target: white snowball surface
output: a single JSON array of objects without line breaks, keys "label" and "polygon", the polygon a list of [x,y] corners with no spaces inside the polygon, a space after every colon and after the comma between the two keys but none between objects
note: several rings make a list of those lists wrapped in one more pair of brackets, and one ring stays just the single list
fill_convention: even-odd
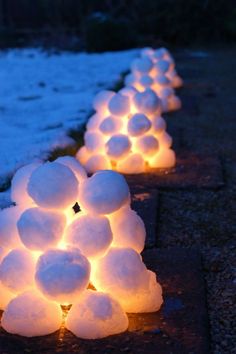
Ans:
[{"label": "white snowball surface", "polygon": [[41,165],[41,163],[31,163],[18,169],[14,176],[13,177],[11,183],[11,200],[17,204],[26,206],[33,204],[33,200],[32,199],[29,195],[27,189],[28,182],[31,175],[33,171]]},{"label": "white snowball surface", "polygon": [[134,103],[137,109],[140,113],[149,114],[153,114],[160,110],[161,101],[160,100],[153,90],[149,89],[147,89],[143,92],[138,92],[134,97]]},{"label": "white snowball surface", "polygon": [[105,90],[100,92],[94,97],[93,104],[93,108],[97,111],[102,113],[107,110],[108,104],[111,99],[111,98],[116,94],[112,91]]},{"label": "white snowball surface", "polygon": [[136,114],[135,114],[129,119],[128,124],[128,133],[132,136],[139,136],[143,134],[149,130],[151,126],[151,121],[143,114],[138,113]]},{"label": "white snowball surface", "polygon": [[62,209],[74,205],[77,199],[78,191],[78,182],[74,174],[70,168],[59,163],[53,162],[47,162],[41,166],[36,169],[32,174],[29,180],[28,187],[28,191],[30,195],[37,204],[42,207],[47,208],[58,209]]},{"label": "white snowball surface", "polygon": [[117,164],[116,168],[118,172],[126,174],[136,174],[145,172],[145,161],[141,154],[137,153],[131,153],[133,154],[128,155],[128,157],[117,162]]},{"label": "white snowball surface", "polygon": [[157,154],[150,159],[148,163],[149,163],[150,167],[157,168],[170,168],[176,165],[176,159],[174,151],[170,149],[166,149],[166,148],[164,149],[160,149]]},{"label": "white snowball surface", "polygon": [[95,154],[97,155],[93,155],[86,161],[85,166],[85,168],[88,173],[94,173],[99,170],[103,170],[112,169],[112,166],[110,161],[105,155],[99,154]]},{"label": "white snowball surface", "polygon": [[141,57],[143,58],[139,58],[135,59],[131,65],[131,70],[135,72],[136,71],[140,72],[141,73],[147,73],[152,69],[153,65],[152,60],[147,57]]},{"label": "white snowball surface", "polygon": [[112,246],[115,247],[132,248],[140,253],[144,248],[146,233],[144,224],[142,220],[136,212],[130,209],[130,207],[123,207],[118,211],[110,215],[110,222],[113,235],[113,239]]},{"label": "white snowball surface", "polygon": [[21,215],[23,210],[22,207],[18,206],[13,206],[8,208],[0,210],[0,245],[7,248],[15,248],[21,245],[19,234],[17,228],[17,222]]},{"label": "white snowball surface", "polygon": [[131,147],[131,143],[128,137],[129,136],[127,136],[123,134],[116,134],[118,135],[114,135],[107,141],[106,146],[106,151],[109,157],[114,160],[117,160],[124,157],[129,153]]},{"label": "white snowball surface", "polygon": [[147,75],[143,75],[140,79],[139,81],[142,86],[146,88],[150,87],[153,83],[153,80],[151,76]]},{"label": "white snowball surface", "polygon": [[66,230],[66,241],[73,246],[80,249],[83,254],[84,255],[89,258],[97,258],[103,256],[112,242],[112,233],[108,217],[96,215],[82,215],[77,218]]},{"label": "white snowball surface", "polygon": [[6,286],[10,291],[18,293],[28,289],[34,285],[34,280],[35,262],[31,254],[28,250],[21,248],[17,248],[19,249],[14,249],[7,254],[3,259],[0,265],[0,280],[4,286]]},{"label": "white snowball surface", "polygon": [[66,322],[66,327],[78,337],[86,339],[96,339],[124,332],[128,327],[128,318],[117,301],[113,299],[110,295],[96,291],[86,290],[80,298],[78,302],[73,305],[68,315]]},{"label": "white snowball surface", "polygon": [[131,100],[137,92],[137,90],[133,87],[126,87],[122,88],[119,92],[121,94],[130,98]]},{"label": "white snowball surface", "polygon": [[87,131],[84,135],[84,137],[85,145],[89,152],[93,153],[103,149],[104,143],[102,134],[98,132],[91,132]]},{"label": "white snowball surface", "polygon": [[0,282],[0,310],[4,310],[10,301],[14,298],[15,298],[16,294],[15,294],[9,290],[10,289],[6,287]]},{"label": "white snowball surface", "polygon": [[152,135],[145,135],[141,137],[137,139],[137,140],[135,143],[135,149],[136,149],[141,153],[148,156],[151,156],[157,153],[159,146],[158,140]]},{"label": "white snowball surface", "polygon": [[76,155],[76,159],[83,165],[85,165],[85,164],[91,155],[91,154],[86,147],[87,146],[83,146],[77,151]]},{"label": "white snowball surface", "polygon": [[36,265],[36,270],[35,279],[38,287],[44,295],[50,299],[60,302],[62,304],[68,303],[69,304],[73,303],[81,293],[89,285],[90,269],[90,265],[86,257],[82,255],[78,249],[65,250],[51,249],[40,256]]},{"label": "white snowball surface", "polygon": [[18,221],[17,225],[20,237],[23,244],[28,248],[32,250],[38,250],[43,251],[50,247],[56,246],[62,237],[66,223],[66,216],[62,212],[56,211],[47,210],[37,207],[28,209],[23,213]]},{"label": "white snowball surface", "polygon": [[161,59],[162,60],[158,60],[156,64],[155,63],[155,67],[157,68],[157,70],[163,73],[166,73],[168,70],[170,66],[170,64],[167,60]]},{"label": "white snowball surface", "polygon": [[111,116],[109,117],[108,117],[103,120],[102,121],[99,126],[99,130],[104,134],[106,135],[110,135],[115,133],[119,131],[122,125],[122,124],[121,120]]},{"label": "white snowball surface", "polygon": [[66,166],[70,168],[75,175],[77,179],[79,182],[84,179],[88,177],[84,168],[74,157],[70,156],[63,156],[58,158],[54,161],[56,162]]},{"label": "white snowball surface", "polygon": [[126,312],[145,312],[156,311],[160,306],[162,302],[162,298],[161,287],[156,282],[156,281],[143,263],[141,257],[137,252],[130,248],[111,248],[106,256],[97,261],[92,269],[92,282],[98,291],[102,291],[107,292],[118,301]]},{"label": "white snowball surface", "polygon": [[34,290],[31,290],[19,295],[10,302],[7,307],[3,314],[1,322],[2,326],[6,331],[10,333],[28,337],[40,336],[47,335],[56,331],[60,328],[62,320],[62,313],[61,309],[59,305],[53,302],[51,302],[40,296],[40,294]]},{"label": "white snowball surface", "polygon": [[160,116],[155,116],[154,118],[153,116],[152,123],[152,130],[155,134],[155,135],[159,136],[161,134],[165,131],[167,126],[165,120]]},{"label": "white snowball surface", "polygon": [[97,214],[109,214],[117,210],[126,204],[130,199],[129,188],[126,181],[124,177],[118,173],[113,171],[100,171],[96,173],[91,177],[84,181],[82,183],[79,190],[79,200],[81,205],[83,209],[89,212]]},{"label": "white snowball surface", "polygon": [[130,101],[128,97],[123,95],[119,93],[116,93],[111,99],[108,106],[109,108],[109,110],[112,115],[121,117],[122,116],[128,115],[130,111]]},{"label": "white snowball surface", "polygon": [[103,119],[103,115],[97,113],[93,115],[89,118],[89,119],[86,125],[87,132],[88,131],[92,131],[96,130],[99,126],[99,125]]},{"label": "white snowball surface", "polygon": [[159,143],[162,148],[170,148],[172,144],[172,138],[165,130],[158,138]]}]

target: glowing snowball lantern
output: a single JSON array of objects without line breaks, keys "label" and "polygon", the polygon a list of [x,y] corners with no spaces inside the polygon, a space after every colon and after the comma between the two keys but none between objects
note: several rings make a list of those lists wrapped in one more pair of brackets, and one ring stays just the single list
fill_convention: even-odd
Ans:
[{"label": "glowing snowball lantern", "polygon": [[[170,144],[166,144],[167,137],[165,120],[161,117],[162,104],[161,101],[154,91],[149,88],[142,92],[138,92],[134,87],[127,87],[122,89],[117,93],[110,91],[106,91],[100,93],[95,97],[93,107],[97,109],[96,113],[88,121],[84,138],[85,144],[77,153],[77,158],[89,173],[93,173],[99,170],[112,169],[122,173],[142,173],[147,171],[151,168],[169,168],[175,166],[175,155],[171,147],[172,139]],[[142,71],[149,70],[152,65],[151,60],[146,58],[140,67]]]},{"label": "glowing snowball lantern", "polygon": [[174,88],[182,86],[183,82],[175,70],[175,63],[173,58],[166,48],[161,48],[154,50],[151,48],[144,48],[141,52],[140,57],[134,60],[131,65],[131,73],[125,77],[125,85],[128,87],[132,87],[141,92],[145,91],[148,88],[154,90],[161,100],[163,112],[170,111],[179,109],[181,106],[181,101],[175,94]]},{"label": "glowing snowball lantern", "polygon": [[144,247],[146,233],[142,220],[130,207],[130,195],[128,186],[123,176],[114,171],[101,171],[88,178],[85,171],[76,159],[69,157],[64,157],[51,162],[23,168],[13,179],[14,196],[19,196],[22,188],[24,198],[16,198],[18,202],[16,206],[0,212],[0,276],[0,308],[4,310],[1,323],[3,328],[8,332],[28,337],[47,335],[59,329],[62,324],[62,312],[61,305],[72,305],[65,322],[65,326],[78,337],[89,339],[100,338],[125,331],[128,326],[128,318],[126,312],[144,312],[157,311],[162,303],[162,291],[154,273],[148,270],[142,261],[140,253]]}]

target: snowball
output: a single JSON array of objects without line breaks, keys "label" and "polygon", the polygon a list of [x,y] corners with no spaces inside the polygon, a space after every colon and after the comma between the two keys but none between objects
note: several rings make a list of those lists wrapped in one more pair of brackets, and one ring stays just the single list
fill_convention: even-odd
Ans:
[{"label": "snowball", "polygon": [[162,58],[162,60],[158,60],[156,64],[155,63],[155,67],[157,68],[157,70],[163,73],[166,73],[168,70],[170,66],[170,64],[167,60],[163,60]]},{"label": "snowball", "polygon": [[32,250],[39,250],[43,251],[50,247],[56,246],[62,237],[66,223],[66,216],[62,212],[45,210],[39,207],[35,207],[26,210],[21,216],[17,224],[18,229],[21,240],[24,245],[28,248]]},{"label": "snowball", "polygon": [[126,75],[124,81],[125,85],[127,86],[131,86],[131,87],[135,85],[136,81],[136,78],[134,74],[130,73],[131,74]]},{"label": "snowball", "polygon": [[85,164],[86,171],[91,174],[99,170],[113,169],[110,161],[106,156],[101,154],[97,154],[90,157]]},{"label": "snowball", "polygon": [[91,153],[90,153],[86,147],[87,146],[82,146],[78,151],[76,154],[76,160],[77,158],[79,162],[83,165],[84,165],[90,156]]},{"label": "snowball", "polygon": [[111,99],[108,106],[111,114],[117,116],[124,116],[130,113],[130,105],[129,98],[119,93],[116,93]]},{"label": "snowball", "polygon": [[119,93],[130,98],[131,100],[134,96],[138,91],[134,88],[134,87],[125,87],[119,91]]},{"label": "snowball", "polygon": [[81,204],[84,209],[90,212],[98,214],[109,214],[122,207],[130,199],[129,189],[124,177],[116,172],[110,170],[108,171],[100,171],[94,174],[93,176],[82,182],[79,192],[79,199]]},{"label": "snowball", "polygon": [[27,206],[34,203],[32,199],[29,195],[27,189],[28,182],[31,175],[33,171],[41,165],[40,163],[31,163],[18,169],[13,178],[11,182],[11,200],[17,204]]},{"label": "snowball", "polygon": [[79,182],[84,179],[88,177],[87,176],[85,169],[83,167],[74,157],[70,156],[64,156],[56,159],[55,162],[59,163],[66,166],[72,170],[76,177]]},{"label": "snowball", "polygon": [[141,154],[135,153],[131,153],[133,154],[127,155],[129,156],[122,160],[117,162],[117,166],[116,167],[118,172],[126,174],[136,174],[145,172],[145,162]]},{"label": "snowball", "polygon": [[162,74],[158,74],[155,78],[155,82],[158,83],[158,84],[163,86],[170,85],[170,81],[166,76]]},{"label": "snowball", "polygon": [[128,137],[129,136],[127,136],[123,134],[116,134],[118,135],[114,135],[107,141],[106,146],[105,144],[107,154],[110,158],[115,160],[124,157],[129,153],[131,147],[131,143]]},{"label": "snowball", "polygon": [[131,65],[131,70],[135,72],[136,71],[140,72],[141,73],[147,73],[152,69],[153,65],[152,60],[147,57],[141,57],[143,58],[138,58],[133,61]]},{"label": "snowball", "polygon": [[119,119],[115,118],[110,116],[110,117],[105,118],[100,124],[99,126],[99,130],[104,134],[106,135],[110,135],[115,133],[121,129],[122,123]]},{"label": "snowball", "polygon": [[151,135],[146,135],[137,139],[137,140],[135,143],[135,149],[139,151],[141,153],[146,155],[150,155],[150,156],[156,153],[157,153],[159,146],[158,140],[155,137]]},{"label": "snowball", "polygon": [[67,250],[52,249],[49,250],[39,257],[36,267],[35,279],[39,288],[45,296],[61,303],[73,303],[78,297],[84,289],[86,289],[89,283],[90,271],[90,265],[87,259],[77,249]]},{"label": "snowball", "polygon": [[168,110],[171,111],[180,109],[182,104],[181,105],[181,100],[179,99],[180,98],[174,95],[173,94],[170,98],[169,96],[168,103]]},{"label": "snowball", "polygon": [[78,191],[78,183],[76,178],[73,172],[68,167],[56,162],[47,162],[41,166],[36,169],[32,174],[29,181],[28,186],[28,191],[30,195],[37,204],[42,207],[49,208],[57,208],[61,209],[69,206],[73,206],[76,202]]},{"label": "snowball", "polygon": [[152,129],[155,134],[159,136],[161,134],[166,130],[166,123],[164,119],[160,116],[155,116],[152,120]]},{"label": "snowball", "polygon": [[174,88],[178,88],[182,86],[183,86],[183,81],[181,77],[176,74],[177,75],[174,75],[171,79],[172,87]]},{"label": "snowball", "polygon": [[128,320],[127,316],[117,301],[113,299],[110,295],[96,291],[86,290],[77,303],[73,305],[68,315],[66,322],[66,327],[78,337],[85,339],[96,339],[124,332],[128,327]]},{"label": "snowball", "polygon": [[150,56],[150,57],[154,55],[153,54],[156,52],[150,47],[145,47],[147,48],[143,48],[140,53],[141,55],[141,57]]},{"label": "snowball", "polygon": [[132,136],[138,136],[143,134],[149,130],[151,126],[151,122],[150,121],[144,114],[138,113],[132,116],[128,122],[128,133]]},{"label": "snowball", "polygon": [[40,294],[34,290],[33,290],[22,293],[18,296],[9,303],[2,317],[1,323],[3,328],[10,333],[28,337],[40,336],[47,335],[56,331],[60,328],[62,320],[62,312],[59,304],[53,303],[40,296]]},{"label": "snowball", "polygon": [[92,282],[98,291],[103,291],[108,293],[120,303],[125,312],[149,312],[158,310],[160,308],[162,301],[162,293],[160,285],[157,282],[152,272],[148,271],[146,267],[143,263],[141,257],[137,252],[130,248],[111,248],[105,257],[98,260],[92,270]]},{"label": "snowball", "polygon": [[99,125],[103,118],[103,115],[97,114],[97,113],[93,115],[89,118],[89,119],[86,125],[86,127],[87,131],[91,131],[96,130],[99,126]]},{"label": "snowball", "polygon": [[107,110],[108,104],[111,99],[115,94],[114,92],[106,90],[100,92],[94,97],[93,104],[93,108],[97,111],[102,113]]},{"label": "snowball", "polygon": [[117,247],[132,248],[140,253],[144,248],[146,233],[144,224],[142,220],[135,211],[131,210],[130,207],[123,207],[118,211],[110,215],[110,222],[113,235],[113,239],[112,246]]},{"label": "snowball", "polygon": [[156,96],[155,92],[150,89],[147,89],[143,92],[138,92],[134,97],[134,103],[136,107],[140,113],[149,114],[153,114],[159,110],[160,108],[161,102],[157,95]]},{"label": "snowball", "polygon": [[19,249],[14,249],[7,254],[3,259],[0,265],[0,280],[4,286],[13,292],[20,292],[25,290],[33,286],[34,282],[34,277],[35,263],[33,257],[29,251],[25,249]]},{"label": "snowball", "polygon": [[153,83],[153,79],[148,75],[143,75],[140,79],[139,81],[142,86],[146,88],[150,87]]},{"label": "snowball", "polygon": [[66,230],[66,241],[74,247],[79,248],[84,255],[89,258],[97,258],[103,256],[108,248],[112,241],[112,233],[110,225],[108,218],[104,216],[94,215],[82,215],[77,218]]},{"label": "snowball", "polygon": [[100,150],[103,148],[104,144],[103,138],[102,134],[95,132],[89,132],[87,131],[84,135],[84,139],[86,148],[90,151],[88,152],[94,152],[100,149]]},{"label": "snowball", "polygon": [[17,228],[17,222],[22,212],[22,207],[17,206],[13,206],[8,208],[0,210],[0,242],[1,246],[9,248],[14,248],[20,246],[21,244]]},{"label": "snowball", "polygon": [[0,310],[4,310],[8,304],[16,295],[12,292],[0,282]]},{"label": "snowball", "polygon": [[174,95],[174,90],[170,87],[164,87],[163,89],[162,87],[161,94],[162,98],[168,98],[173,95]]},{"label": "snowball", "polygon": [[155,168],[170,168],[174,166],[176,162],[176,159],[174,151],[170,149],[160,149],[156,155],[149,160],[149,163],[150,167]]},{"label": "snowball", "polygon": [[168,52],[166,48],[162,47],[157,49],[156,49],[154,53],[154,57],[157,59],[162,59]]},{"label": "snowball", "polygon": [[161,148],[170,148],[172,144],[172,138],[165,130],[158,138],[159,144]]}]

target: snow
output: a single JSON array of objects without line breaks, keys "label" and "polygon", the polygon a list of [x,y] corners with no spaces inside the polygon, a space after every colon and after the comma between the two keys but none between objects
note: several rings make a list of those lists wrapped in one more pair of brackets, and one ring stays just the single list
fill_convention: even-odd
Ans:
[{"label": "snow", "polygon": [[[37,49],[29,49],[25,50],[12,50],[0,52],[0,149],[1,153],[0,162],[0,186],[21,166],[39,159],[46,159],[54,148],[73,144],[73,140],[67,136],[68,130],[77,128],[85,122],[92,109],[92,103],[95,94],[102,90],[113,86],[120,78],[120,74],[128,69],[132,60],[137,56],[138,50],[98,54],[72,53],[64,52],[50,55]],[[0,200],[0,205],[6,200],[4,195]]]}]

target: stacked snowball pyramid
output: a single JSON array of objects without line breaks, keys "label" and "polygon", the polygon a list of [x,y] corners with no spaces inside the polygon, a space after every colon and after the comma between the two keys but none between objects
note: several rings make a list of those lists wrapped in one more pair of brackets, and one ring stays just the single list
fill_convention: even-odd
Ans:
[{"label": "stacked snowball pyramid", "polygon": [[142,92],[138,92],[135,88],[131,87],[121,89],[118,93],[111,91],[102,91],[96,95],[93,102],[93,106],[95,113],[88,121],[84,137],[85,145],[77,152],[77,158],[89,174],[96,171],[106,169],[112,169],[122,173],[132,174],[146,172],[150,168],[167,168],[175,166],[175,154],[171,147],[172,143],[172,139],[166,131],[166,125],[165,121],[161,116],[161,101],[153,90],[149,88]]},{"label": "stacked snowball pyramid", "polygon": [[61,305],[72,305],[64,325],[78,337],[90,339],[100,338],[125,331],[128,326],[127,312],[146,312],[157,311],[162,303],[162,291],[154,273],[146,268],[139,253],[144,249],[145,235],[145,228],[141,219],[130,207],[130,195],[128,186],[123,176],[114,171],[100,171],[88,178],[85,171],[76,159],[69,157],[61,157],[53,162],[33,163],[18,170],[12,180],[11,196],[16,205],[0,211],[0,308],[4,310],[1,323],[3,328],[8,332],[29,337],[49,334],[59,329],[62,323],[62,312]]},{"label": "stacked snowball pyramid", "polygon": [[165,112],[180,109],[181,107],[181,101],[175,94],[174,88],[182,87],[183,82],[179,75],[176,73],[174,59],[166,48],[160,48],[156,50],[149,48],[144,48],[141,52],[140,57],[134,60],[131,65],[131,73],[125,77],[125,85],[128,87],[133,87],[142,92],[149,88],[155,91],[161,100],[162,106],[162,111]]}]

